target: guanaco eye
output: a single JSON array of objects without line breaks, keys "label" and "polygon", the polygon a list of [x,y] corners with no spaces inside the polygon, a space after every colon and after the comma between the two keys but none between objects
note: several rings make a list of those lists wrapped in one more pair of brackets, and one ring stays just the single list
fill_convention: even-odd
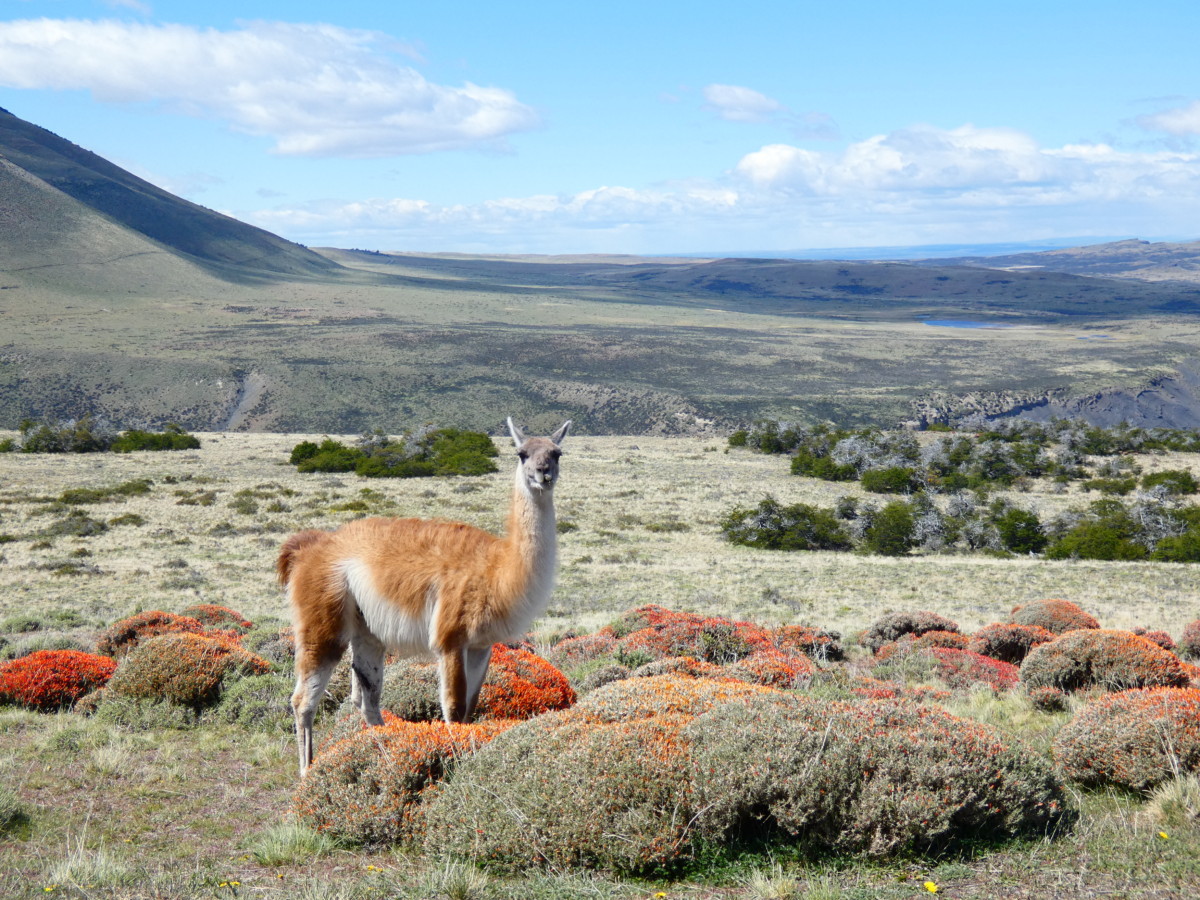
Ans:
[{"label": "guanaco eye", "polygon": [[523,462],[527,461],[528,457],[528,453],[524,451],[518,451],[518,455],[519,459]]}]

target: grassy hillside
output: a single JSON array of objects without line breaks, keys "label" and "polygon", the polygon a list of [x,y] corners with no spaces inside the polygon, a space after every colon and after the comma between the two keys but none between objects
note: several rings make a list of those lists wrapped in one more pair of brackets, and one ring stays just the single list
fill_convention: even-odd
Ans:
[{"label": "grassy hillside", "polygon": [[[328,276],[337,269],[330,261],[275,235],[181,199],[137,177],[93,153],[0,108],[0,157],[107,219],[215,271],[224,277],[245,278],[256,272],[261,276]],[[70,236],[53,233],[53,219],[42,218],[40,205],[16,208],[16,214],[47,229],[40,239],[47,245],[70,246]]]}]

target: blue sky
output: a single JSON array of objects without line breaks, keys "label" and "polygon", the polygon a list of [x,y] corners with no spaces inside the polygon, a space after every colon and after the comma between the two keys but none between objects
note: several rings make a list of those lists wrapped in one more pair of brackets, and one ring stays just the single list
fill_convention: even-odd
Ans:
[{"label": "blue sky", "polygon": [[1200,5],[1191,0],[1010,2],[793,2],[417,3],[101,0],[0,0],[0,105],[184,197],[307,244],[391,250],[575,253],[769,252],[831,247],[1057,241],[1091,237],[1200,239]]}]

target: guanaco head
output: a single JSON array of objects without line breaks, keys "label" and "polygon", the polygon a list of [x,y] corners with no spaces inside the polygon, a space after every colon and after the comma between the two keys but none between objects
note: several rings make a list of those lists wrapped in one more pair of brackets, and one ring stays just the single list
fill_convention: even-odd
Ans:
[{"label": "guanaco head", "polygon": [[533,494],[552,490],[559,474],[559,460],[562,452],[560,446],[568,431],[571,423],[569,419],[551,437],[526,437],[509,416],[507,421],[508,427],[516,448],[521,472],[525,483]]}]

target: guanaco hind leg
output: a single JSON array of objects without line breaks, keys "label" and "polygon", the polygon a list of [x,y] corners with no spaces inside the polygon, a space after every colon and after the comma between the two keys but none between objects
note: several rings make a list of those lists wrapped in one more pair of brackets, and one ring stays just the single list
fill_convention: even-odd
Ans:
[{"label": "guanaco hind leg", "polygon": [[383,724],[380,708],[384,663],[386,650],[382,642],[365,629],[360,629],[351,642],[352,659],[351,664],[351,698],[355,705],[359,709],[368,725],[375,726]]},{"label": "guanaco hind leg", "polygon": [[301,656],[296,660],[297,682],[292,698],[298,747],[300,774],[302,778],[313,760],[312,724],[317,705],[324,693],[333,671],[340,658],[339,654],[317,661]]}]

